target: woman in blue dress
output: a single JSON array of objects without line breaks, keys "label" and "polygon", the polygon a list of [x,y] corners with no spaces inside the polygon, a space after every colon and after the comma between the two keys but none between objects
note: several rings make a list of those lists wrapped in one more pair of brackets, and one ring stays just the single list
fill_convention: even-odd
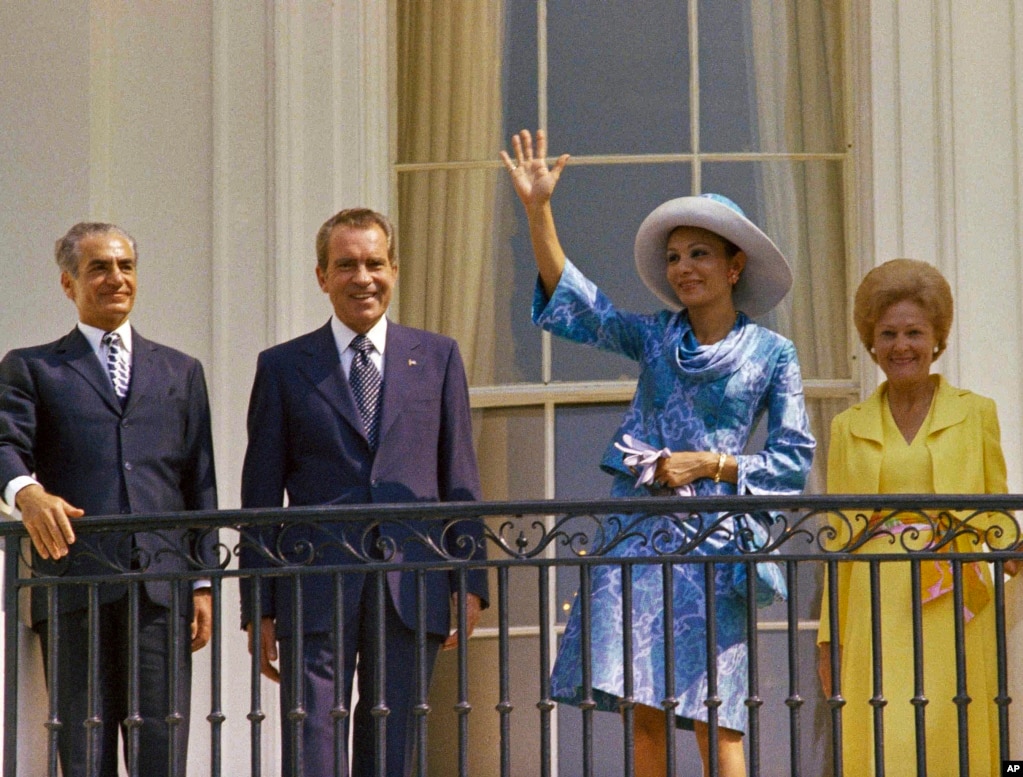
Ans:
[{"label": "woman in blue dress", "polygon": [[[636,394],[600,465],[613,476],[612,496],[689,491],[700,496],[734,494],[792,494],[802,491],[816,445],[809,431],[796,352],[791,342],[751,321],[779,304],[791,285],[789,265],[772,241],[730,200],[715,194],[673,199],[656,208],[641,224],[635,241],[635,261],[642,280],[669,309],[651,316],[620,312],[566,257],[557,235],[550,199],[569,158],[566,153],[547,167],[545,134],[537,131],[535,156],[532,135],[525,129],[512,138],[513,155],[500,154],[526,212],[539,276],[533,307],[534,322],[559,336],[627,356],[642,365]],[[634,564],[633,568],[632,657],[636,775],[664,775],[669,735],[661,702],[665,701],[663,574],[659,564]],[[747,663],[745,586],[735,575],[742,565],[715,566],[717,648],[719,773],[725,777],[746,774],[742,738],[746,727]],[[681,563],[673,567],[674,693],[676,724],[696,733],[706,773],[709,749],[704,566]],[[621,565],[594,566],[590,600],[591,690],[598,709],[618,711],[624,694]],[[612,535],[626,525],[625,537],[604,553],[611,558],[653,556],[661,549],[683,546],[700,529],[699,522],[652,516],[632,525],[629,518],[610,521],[606,529]],[[582,618],[578,598],[569,617],[552,676],[553,696],[560,701],[577,705],[588,696],[582,676]],[[734,555],[741,552],[733,520],[728,519],[692,553]],[[663,453],[640,486],[618,446],[649,448]],[[758,565],[758,586],[783,598],[784,584],[775,565]],[[762,414],[767,413],[767,438],[762,451],[744,453],[750,434]],[[753,519],[746,524],[762,542],[768,529]]]}]

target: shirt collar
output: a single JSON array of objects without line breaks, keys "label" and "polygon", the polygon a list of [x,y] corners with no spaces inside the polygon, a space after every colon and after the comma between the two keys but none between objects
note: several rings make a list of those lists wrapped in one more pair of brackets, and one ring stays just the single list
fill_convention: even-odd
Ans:
[{"label": "shirt collar", "polygon": [[[331,328],[339,354],[345,351],[358,334],[337,318],[336,314],[331,316]],[[378,321],[366,334],[378,353],[383,354],[385,349],[387,328],[387,316],[382,316]]]},{"label": "shirt collar", "polygon": [[[102,345],[101,341],[107,330],[105,330],[89,325],[79,321],[77,327],[86,338],[95,353],[99,354]],[[127,320],[114,330],[112,330],[120,335],[122,343],[122,347],[130,354],[132,351],[132,332],[130,324]]]}]

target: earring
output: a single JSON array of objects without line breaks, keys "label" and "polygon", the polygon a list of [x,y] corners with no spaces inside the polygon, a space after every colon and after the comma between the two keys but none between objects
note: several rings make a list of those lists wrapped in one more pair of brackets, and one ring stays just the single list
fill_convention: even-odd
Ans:
[{"label": "earring", "polygon": [[872,346],[869,348],[869,352],[876,355],[876,348]]},{"label": "earring", "polygon": [[936,345],[933,349],[933,354],[936,355],[939,353],[939,346]]},{"label": "earring", "polygon": [[738,281],[741,274],[737,271],[734,270],[729,273],[729,282],[734,286]]}]

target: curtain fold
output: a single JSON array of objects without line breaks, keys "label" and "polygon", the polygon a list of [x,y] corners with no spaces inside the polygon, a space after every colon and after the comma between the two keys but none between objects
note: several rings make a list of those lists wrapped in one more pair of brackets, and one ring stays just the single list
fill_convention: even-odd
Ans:
[{"label": "curtain fold", "polygon": [[[847,309],[845,228],[843,212],[844,179],[841,162],[784,162],[762,164],[758,182],[766,216],[765,229],[777,242],[792,264],[795,281],[792,292],[776,313],[775,322],[782,331],[790,332],[797,347],[804,378],[849,378],[849,313]],[[752,0],[750,8],[757,123],[761,151],[833,152],[844,150],[841,4],[809,0]],[[819,449],[808,490],[823,491],[823,474],[831,417],[849,404],[843,400],[816,400],[807,403]]]},{"label": "curtain fold", "polygon": [[[471,385],[492,383],[495,353],[493,240],[492,229],[500,170],[457,164],[444,169],[400,173],[398,180],[399,315],[403,323],[445,333],[459,341]],[[503,0],[405,0],[398,4],[399,41],[398,66],[398,160],[403,163],[492,161],[501,145],[502,121],[502,90]]]}]

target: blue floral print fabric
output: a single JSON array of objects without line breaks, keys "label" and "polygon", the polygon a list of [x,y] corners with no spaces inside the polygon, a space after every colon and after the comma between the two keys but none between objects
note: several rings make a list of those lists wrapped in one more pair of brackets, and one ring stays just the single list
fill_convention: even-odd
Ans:
[{"label": "blue floral print fabric", "polygon": [[[615,445],[626,435],[660,449],[726,452],[738,462],[738,484],[699,479],[693,483],[696,494],[794,494],[803,490],[815,446],[805,410],[801,376],[794,346],[789,340],[756,324],[740,312],[730,333],[716,345],[700,346],[683,311],[642,315],[622,312],[569,261],[550,300],[538,284],[533,303],[533,322],[561,337],[626,356],[642,365],[636,395],[600,463],[613,477],[612,496],[640,496],[651,492],[637,486]],[[632,563],[632,695],[638,703],[659,707],[665,699],[675,698],[678,726],[691,729],[694,720],[707,721],[707,677],[704,563],[672,565],[673,597],[670,608],[675,660],[674,689],[665,682],[663,575],[660,563]],[[717,642],[718,724],[745,732],[747,687],[746,600],[741,579],[746,565],[723,564],[714,566]],[[617,712],[625,691],[623,644],[622,563],[592,566],[589,612],[592,699],[598,708]],[[606,518],[597,547],[591,550],[611,559],[635,559],[659,555],[666,549],[687,547],[701,529],[707,529],[718,516],[686,520],[684,516],[636,516]],[[575,598],[552,676],[552,693],[556,700],[577,705],[587,699],[582,677],[583,607]],[[695,560],[712,555],[737,555],[740,533],[730,518],[688,553]],[[767,414],[767,437],[761,451],[744,452],[757,420]],[[760,581],[784,597],[784,581],[778,571],[758,569]],[[755,519],[746,524],[757,544],[767,539],[767,529]]]}]

